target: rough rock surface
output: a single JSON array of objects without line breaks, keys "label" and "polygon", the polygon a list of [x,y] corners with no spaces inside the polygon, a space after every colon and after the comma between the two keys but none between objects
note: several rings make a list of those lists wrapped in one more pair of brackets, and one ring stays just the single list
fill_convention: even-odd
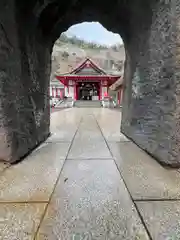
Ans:
[{"label": "rough rock surface", "polygon": [[138,41],[135,44],[136,38],[134,41],[134,45],[138,44],[137,51],[128,51],[127,66],[128,72],[126,75],[126,82],[124,100],[122,127],[122,131],[137,144],[152,155],[163,164],[167,164],[173,166],[180,166],[180,137],[179,133],[180,125],[180,119],[179,96],[180,98],[179,86],[180,82],[179,75],[178,51],[179,47],[178,45],[179,31],[177,22],[179,18],[180,10],[180,4],[170,1],[165,3],[161,2],[153,6],[152,22],[146,26],[147,32],[144,36],[138,31],[136,36]]},{"label": "rough rock surface", "polygon": [[23,11],[15,5],[15,1],[6,1],[4,0],[0,2],[0,111],[0,159],[6,161],[13,162],[20,159],[26,155],[41,142],[45,140],[49,134],[49,112],[48,93],[49,75],[50,69],[49,65],[50,61],[50,51],[42,41],[33,27],[33,23],[30,19],[26,18]]},{"label": "rough rock surface", "polygon": [[125,70],[125,88],[122,127],[122,131],[142,148],[157,158],[160,162],[174,166],[180,165],[180,155],[179,110],[179,81],[179,19],[180,9],[178,0],[173,1],[165,0],[116,0],[113,5],[111,1],[87,1],[81,0],[77,1],[71,0],[62,1],[58,0],[32,0],[27,2],[22,0],[1,0],[0,5],[0,159],[12,162],[18,160],[29,152],[47,137],[49,133],[49,114],[48,91],[50,71],[50,58],[53,44],[60,34],[73,24],[83,21],[99,21],[109,30],[119,33],[124,41],[127,56]]}]

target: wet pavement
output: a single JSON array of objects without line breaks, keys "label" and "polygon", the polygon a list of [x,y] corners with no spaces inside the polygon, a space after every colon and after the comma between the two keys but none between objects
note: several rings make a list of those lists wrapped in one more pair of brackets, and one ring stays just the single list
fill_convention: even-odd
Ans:
[{"label": "wet pavement", "polygon": [[91,109],[74,108],[54,112],[51,116],[51,130],[52,134],[44,143],[22,162],[12,166],[0,165],[0,240],[99,240],[161,240],[180,239],[180,172],[176,170],[168,170],[159,165],[155,160],[140,149],[120,132],[121,112],[108,109]]}]

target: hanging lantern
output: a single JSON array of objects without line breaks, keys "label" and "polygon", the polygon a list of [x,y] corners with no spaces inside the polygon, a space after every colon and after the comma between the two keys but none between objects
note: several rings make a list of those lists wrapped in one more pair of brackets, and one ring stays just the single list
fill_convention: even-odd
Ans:
[{"label": "hanging lantern", "polygon": [[108,93],[106,91],[104,94],[104,97],[108,97]]}]

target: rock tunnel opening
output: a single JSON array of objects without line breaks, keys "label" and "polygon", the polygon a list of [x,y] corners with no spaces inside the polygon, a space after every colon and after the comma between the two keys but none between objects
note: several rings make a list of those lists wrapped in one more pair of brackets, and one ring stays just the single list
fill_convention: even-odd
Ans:
[{"label": "rock tunnel opening", "polygon": [[1,78],[0,87],[1,92],[0,105],[1,112],[0,119],[0,159],[5,161],[14,162],[25,155],[48,137],[50,116],[48,94],[52,47],[55,41],[63,31],[73,24],[84,21],[97,21],[102,23],[107,29],[120,34],[124,42],[126,53],[124,99],[121,131],[143,149],[151,154],[162,163],[172,166],[179,166],[180,161],[179,106],[179,83],[178,44],[179,34],[178,21],[180,14],[180,8],[177,2],[161,0],[156,1],[130,0],[116,0],[113,5],[110,1],[80,1],[73,0],[65,1],[51,0],[41,1],[35,0],[25,3],[21,0],[3,0],[0,4],[0,74]]},{"label": "rock tunnel opening", "polygon": [[[123,72],[125,56],[124,44],[119,34],[108,31],[103,25],[98,22],[85,22],[73,25],[60,35],[58,39],[54,43],[51,60],[51,69],[49,93],[50,97],[50,106],[52,107],[52,111],[56,111],[53,107],[62,108],[67,104],[64,102],[65,96],[70,98],[69,103],[71,107],[72,102],[70,100],[74,101],[74,105],[78,104],[78,100],[88,99],[91,100],[102,100],[106,95],[110,95],[118,104],[120,102],[121,90],[117,91],[110,90],[112,89],[119,75],[123,77]],[[72,76],[72,72],[84,63],[85,64],[83,69],[79,71],[77,70],[76,76]],[[92,64],[86,66],[85,62],[89,59],[96,67],[94,68]],[[107,80],[106,76],[111,75],[112,79]],[[103,75],[101,79],[99,75]],[[94,103],[96,107],[95,101]]]}]

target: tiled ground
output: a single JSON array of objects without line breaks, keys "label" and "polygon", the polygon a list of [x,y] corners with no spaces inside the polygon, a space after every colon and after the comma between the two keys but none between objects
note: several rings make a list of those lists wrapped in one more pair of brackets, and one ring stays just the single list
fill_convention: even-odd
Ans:
[{"label": "tiled ground", "polygon": [[180,171],[163,169],[156,161],[141,150],[120,133],[120,112],[107,109],[69,109],[52,113],[51,130],[52,134],[48,140],[21,163],[10,167],[0,163],[0,240],[124,240],[180,240]]}]

